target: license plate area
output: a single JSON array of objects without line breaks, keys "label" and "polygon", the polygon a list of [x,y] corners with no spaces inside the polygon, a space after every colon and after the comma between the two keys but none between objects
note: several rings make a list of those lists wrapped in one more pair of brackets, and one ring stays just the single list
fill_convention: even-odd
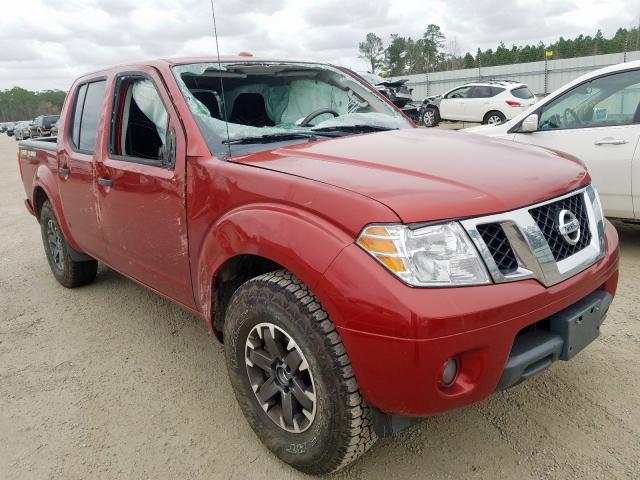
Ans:
[{"label": "license plate area", "polygon": [[560,336],[563,340],[563,348],[559,358],[563,360],[569,360],[599,336],[601,326],[613,298],[609,293],[602,291],[596,291],[575,304],[560,312],[550,317],[550,331]]}]

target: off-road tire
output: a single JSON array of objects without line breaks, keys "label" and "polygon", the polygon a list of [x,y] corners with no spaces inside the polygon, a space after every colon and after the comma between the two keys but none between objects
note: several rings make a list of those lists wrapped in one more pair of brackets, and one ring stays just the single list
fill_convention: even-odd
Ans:
[{"label": "off-road tire", "polygon": [[505,122],[506,118],[505,115],[498,111],[491,111],[487,113],[483,119],[483,124],[488,124],[490,123],[490,119],[494,118],[498,118],[500,122],[494,122],[490,124],[494,125],[498,125]]},{"label": "off-road tire", "polygon": [[425,108],[425,109],[421,116],[421,121],[425,127],[437,127],[441,119],[440,116],[439,111],[436,107],[430,106]]},{"label": "off-road tire", "polygon": [[[302,281],[286,270],[278,270],[251,279],[238,288],[232,297],[225,316],[224,337],[228,372],[236,397],[247,420],[263,444],[282,460],[300,471],[310,474],[325,474],[339,470],[366,452],[377,440],[371,421],[371,412],[360,393],[347,353],[332,321],[318,300]],[[308,361],[309,371],[313,374],[316,401],[315,416],[308,429],[299,434],[287,431],[275,423],[262,408],[250,384],[245,361],[246,341],[252,329],[262,322],[269,322],[283,329],[297,344]]]},{"label": "off-road tire", "polygon": [[[96,277],[98,265],[97,260],[79,261],[73,261],[70,255],[69,247],[60,226],[50,202],[46,200],[41,209],[39,218],[40,222],[44,249],[49,265],[54,276],[59,283],[68,288],[73,288],[85,285],[93,282]],[[61,238],[61,269],[56,263],[53,252],[49,242],[47,229],[50,221],[57,229]]]}]

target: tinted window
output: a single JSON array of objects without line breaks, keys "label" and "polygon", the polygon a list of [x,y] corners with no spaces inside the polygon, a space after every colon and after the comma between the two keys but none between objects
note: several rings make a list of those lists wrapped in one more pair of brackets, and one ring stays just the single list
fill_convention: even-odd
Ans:
[{"label": "tinted window", "polygon": [[467,96],[467,98],[490,98],[505,90],[503,88],[487,86],[474,86],[470,92]]},{"label": "tinted window", "polygon": [[539,126],[540,130],[583,128],[607,126],[627,125],[633,123],[640,123],[640,70],[622,72],[595,79],[577,86],[544,106],[541,112]]},{"label": "tinted window", "polygon": [[80,125],[80,134],[78,146],[81,150],[94,151],[95,147],[97,132],[97,125],[104,97],[106,81],[99,81],[88,84],[87,90],[83,107]]},{"label": "tinted window", "polygon": [[463,98],[467,98],[467,96],[470,92],[471,88],[470,86],[465,86],[467,87],[462,87],[454,90],[448,93],[448,94],[444,97],[448,99]]},{"label": "tinted window", "polygon": [[158,162],[162,159],[165,148],[168,124],[168,113],[156,88],[152,81],[143,77],[120,77],[114,105],[119,113],[115,123],[112,128],[110,153]]},{"label": "tinted window", "polygon": [[73,124],[72,123],[71,138],[72,144],[78,148],[79,143],[80,125],[80,121],[82,113],[82,106],[83,106],[87,88],[87,84],[83,84],[85,85],[80,86],[77,92],[74,109]]},{"label": "tinted window", "polygon": [[44,117],[43,118],[43,125],[48,127],[52,125],[58,120],[59,116],[46,116]]},{"label": "tinted window", "polygon": [[511,93],[514,97],[522,99],[529,99],[534,98],[534,94],[530,91],[528,87],[519,87],[512,90],[511,89]]}]

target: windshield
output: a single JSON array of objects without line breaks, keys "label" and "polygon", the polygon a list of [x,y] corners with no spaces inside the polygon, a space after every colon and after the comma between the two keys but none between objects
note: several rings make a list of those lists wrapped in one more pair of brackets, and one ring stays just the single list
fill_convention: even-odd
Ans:
[{"label": "windshield", "polygon": [[314,140],[321,136],[349,135],[377,130],[411,128],[411,124],[396,110],[367,86],[335,68],[323,65],[299,63],[217,62],[181,65],[174,67],[175,76],[187,103],[212,153],[218,156],[226,156],[229,147],[225,144],[250,144],[255,138],[255,150],[268,148],[269,141],[305,141]]},{"label": "windshield", "polygon": [[53,125],[58,120],[59,116],[55,115],[57,116],[47,116],[43,117],[43,125],[47,127],[49,127]]}]

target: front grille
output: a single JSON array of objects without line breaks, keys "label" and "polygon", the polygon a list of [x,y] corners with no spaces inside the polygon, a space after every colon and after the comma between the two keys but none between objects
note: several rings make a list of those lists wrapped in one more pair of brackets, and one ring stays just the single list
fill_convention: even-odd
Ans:
[{"label": "front grille", "polygon": [[493,224],[477,225],[478,232],[487,246],[500,272],[505,275],[515,272],[519,266],[514,252],[500,224],[495,223]]},{"label": "front grille", "polygon": [[[552,203],[550,203],[528,210],[537,224],[544,236],[547,242],[556,262],[563,260],[587,247],[591,240],[588,217],[584,202],[584,196],[581,194],[577,194]],[[578,220],[580,225],[580,237],[578,242],[574,245],[569,244],[560,233],[558,222],[559,212],[564,209],[573,212]]]}]

